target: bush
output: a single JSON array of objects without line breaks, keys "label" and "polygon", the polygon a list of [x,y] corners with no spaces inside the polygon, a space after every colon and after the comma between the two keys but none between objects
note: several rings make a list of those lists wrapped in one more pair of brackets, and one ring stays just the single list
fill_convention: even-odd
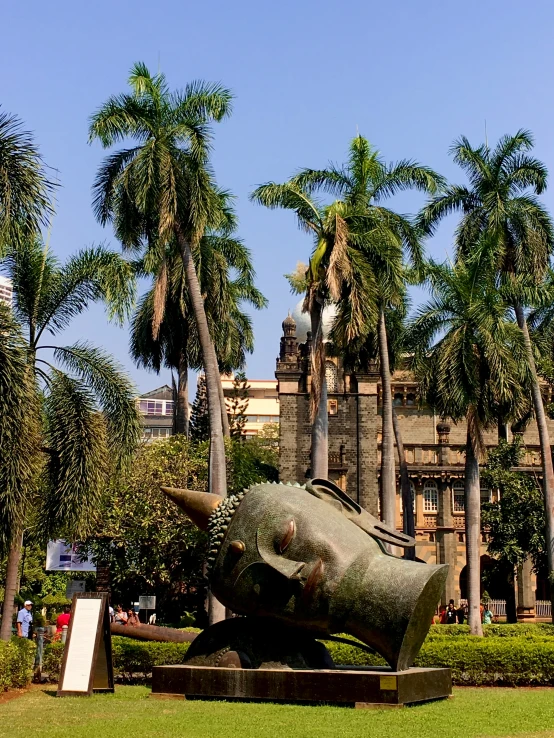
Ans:
[{"label": "bush", "polygon": [[[115,635],[112,639],[112,647],[114,674],[129,679],[142,678],[151,673],[153,666],[177,664],[183,663],[189,643],[169,643],[141,641]],[[64,646],[60,641],[46,645],[44,652],[43,663],[43,669],[53,681],[58,680]]]},{"label": "bush", "polygon": [[35,646],[33,642],[27,639],[13,637],[9,642],[0,641],[0,692],[15,688],[22,688],[28,685],[32,677],[35,653]]}]

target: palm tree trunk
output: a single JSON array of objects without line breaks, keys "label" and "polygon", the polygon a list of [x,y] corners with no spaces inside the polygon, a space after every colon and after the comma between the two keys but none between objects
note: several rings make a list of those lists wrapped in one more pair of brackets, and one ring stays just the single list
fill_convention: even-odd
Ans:
[{"label": "palm tree trunk", "polygon": [[468,620],[471,635],[483,636],[480,609],[481,586],[480,567],[480,551],[481,537],[480,514],[480,483],[478,458],[475,452],[474,443],[468,428],[467,438],[465,472],[465,520],[466,542],[466,554],[468,593]]},{"label": "palm tree trunk", "polygon": [[394,431],[391,381],[384,307],[380,306],[378,330],[378,341],[382,395],[382,428],[381,481],[381,519],[392,528],[396,528],[396,513],[395,509],[396,493],[394,451]]},{"label": "palm tree trunk", "polygon": [[312,333],[311,360],[312,382],[319,380],[321,384],[319,398],[316,406],[312,424],[311,445],[311,477],[328,479],[328,421],[327,398],[327,388],[324,367],[324,346],[321,333],[322,329],[322,319],[323,305],[319,300],[313,299],[310,314]]},{"label": "palm tree trunk", "polygon": [[220,380],[219,371],[206,317],[203,300],[190,246],[178,227],[176,233],[182,257],[189,293],[197,327],[203,357],[208,403],[208,411],[210,426],[210,454],[213,460],[211,464],[210,487],[210,492],[224,496],[227,494],[225,448],[223,438],[221,405],[219,392]]},{"label": "palm tree trunk", "polygon": [[221,377],[219,377],[218,387],[220,402],[221,410],[222,426],[223,434],[225,438],[230,438],[230,428],[229,421],[223,388],[222,386]]},{"label": "palm tree trunk", "polygon": [[176,420],[176,425],[175,432],[179,434],[189,435],[189,409],[188,386],[188,363],[186,353],[182,350],[179,357],[178,378],[177,397]]},{"label": "palm tree trunk", "polygon": [[17,590],[17,584],[22,545],[22,533],[17,532],[14,537],[9,549],[7,563],[4,600],[2,611],[2,620],[0,628],[0,640],[6,641],[10,640],[12,633],[12,621],[14,606],[14,601]]},{"label": "palm tree trunk", "polygon": [[[403,532],[415,539],[415,521],[414,517],[412,493],[411,488],[401,432],[396,412],[393,407],[393,424],[398,456],[399,460],[401,493],[403,512]],[[415,548],[410,547],[405,549],[404,558],[412,560],[415,560]]]},{"label": "palm tree trunk", "polygon": [[528,363],[532,376],[532,385],[531,389],[536,420],[538,429],[541,452],[543,472],[543,488],[546,524],[547,562],[550,587],[550,597],[552,605],[552,620],[554,624],[554,472],[552,458],[552,452],[543,401],[528,328],[523,310],[519,304],[514,307],[518,325],[523,334]]}]

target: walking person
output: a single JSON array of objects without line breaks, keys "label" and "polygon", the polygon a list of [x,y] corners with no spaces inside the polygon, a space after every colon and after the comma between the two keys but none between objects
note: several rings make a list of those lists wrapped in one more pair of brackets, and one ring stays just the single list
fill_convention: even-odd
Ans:
[{"label": "walking person", "polygon": [[447,608],[445,621],[447,625],[455,625],[457,620],[457,615],[453,600],[451,600]]},{"label": "walking person", "polygon": [[22,638],[32,638],[32,628],[33,616],[31,611],[32,609],[32,602],[28,599],[24,604],[23,608],[18,612],[16,625],[17,629],[17,635]]},{"label": "walking person", "polygon": [[70,612],[71,608],[70,605],[64,605],[63,609],[63,613],[58,616],[56,620],[56,632],[61,633],[64,626],[69,626],[70,616]]}]

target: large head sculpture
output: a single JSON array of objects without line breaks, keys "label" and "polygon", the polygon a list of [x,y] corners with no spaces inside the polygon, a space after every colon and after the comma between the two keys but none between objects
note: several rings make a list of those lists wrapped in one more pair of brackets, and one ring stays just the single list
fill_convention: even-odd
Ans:
[{"label": "large head sculpture", "polygon": [[413,539],[389,528],[361,508],[334,484],[326,480],[312,480],[303,487],[264,483],[227,498],[187,490],[163,489],[197,524],[209,532],[210,544],[208,563],[211,589],[220,601],[239,614],[269,616],[322,637],[334,633],[349,633],[379,652],[393,668],[404,669],[411,665],[427,633],[446,578],[447,567],[422,564],[391,556],[386,545],[413,546]]}]

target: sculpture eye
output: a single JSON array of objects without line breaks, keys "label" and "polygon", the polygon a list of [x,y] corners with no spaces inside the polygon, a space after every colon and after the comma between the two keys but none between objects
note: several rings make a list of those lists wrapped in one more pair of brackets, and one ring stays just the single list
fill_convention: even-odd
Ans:
[{"label": "sculpture eye", "polygon": [[293,539],[295,535],[296,529],[295,522],[292,518],[286,525],[285,533],[278,545],[278,550],[281,555],[287,548]]}]

